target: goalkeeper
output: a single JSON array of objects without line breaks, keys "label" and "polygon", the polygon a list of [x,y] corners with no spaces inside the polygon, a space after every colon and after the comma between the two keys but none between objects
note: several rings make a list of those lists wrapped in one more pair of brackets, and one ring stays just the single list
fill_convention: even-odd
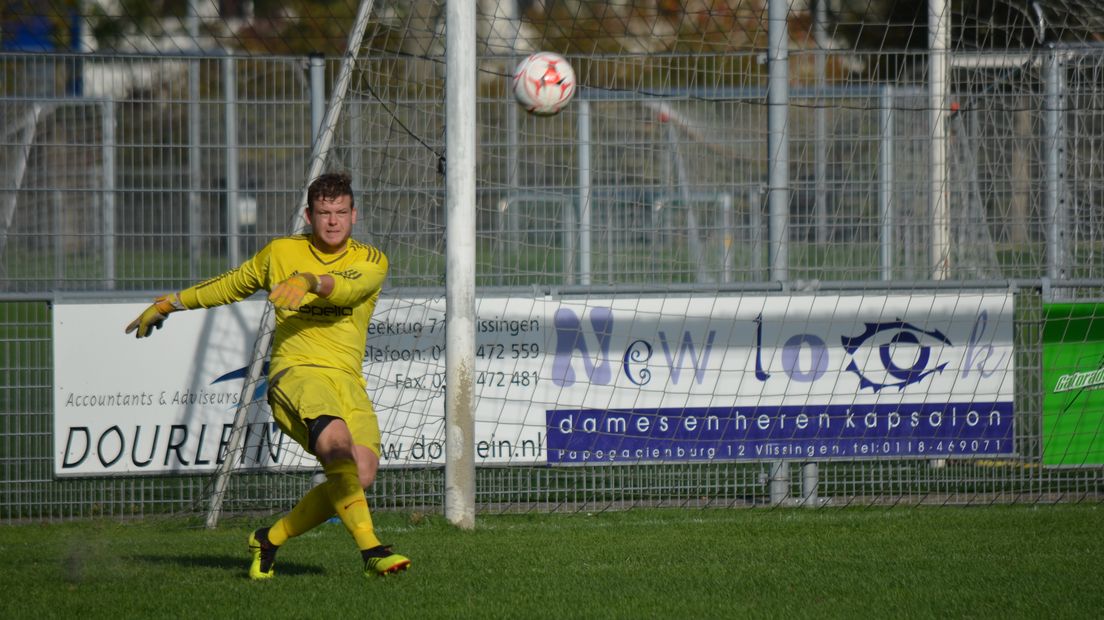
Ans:
[{"label": "goalkeeper", "polygon": [[309,186],[305,215],[312,228],[309,234],[276,238],[237,268],[179,292],[160,297],[125,329],[140,339],[150,335],[172,312],[228,304],[245,299],[261,288],[270,291],[269,298],[276,309],[276,325],[273,340],[268,381],[268,400],[278,426],[320,460],[327,480],[309,491],[290,512],[268,527],[254,531],[247,540],[252,559],[249,574],[254,580],[273,577],[276,552],[282,544],[337,515],[352,535],[363,557],[365,575],[394,573],[408,568],[410,560],[379,543],[363,490],[373,483],[379,464],[380,432],[362,372],[368,326],[388,269],[388,259],[377,249],[350,238],[357,215],[349,177],[330,173],[314,180]]}]

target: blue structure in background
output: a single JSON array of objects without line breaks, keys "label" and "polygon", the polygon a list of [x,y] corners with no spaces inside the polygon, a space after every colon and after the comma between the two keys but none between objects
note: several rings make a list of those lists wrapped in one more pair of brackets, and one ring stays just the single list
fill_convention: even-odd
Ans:
[{"label": "blue structure in background", "polygon": [[[79,54],[81,50],[83,20],[76,8],[71,8],[68,17],[68,48],[59,48],[58,42],[64,40],[57,32],[57,22],[46,15],[37,13],[40,9],[32,2],[17,2],[8,3],[5,13],[0,36],[0,50],[8,52],[51,53],[70,51]],[[66,71],[65,94],[78,97],[83,95],[83,79],[82,60],[78,55],[62,69]]]}]

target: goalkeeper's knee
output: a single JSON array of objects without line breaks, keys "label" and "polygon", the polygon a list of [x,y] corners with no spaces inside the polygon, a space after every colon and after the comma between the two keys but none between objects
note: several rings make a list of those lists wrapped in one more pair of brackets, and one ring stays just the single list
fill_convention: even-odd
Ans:
[{"label": "goalkeeper's knee", "polygon": [[125,328],[125,333],[136,332],[136,338],[148,337],[154,328],[160,328],[169,314],[176,311],[186,309],[175,292],[159,297],[134,320]]}]

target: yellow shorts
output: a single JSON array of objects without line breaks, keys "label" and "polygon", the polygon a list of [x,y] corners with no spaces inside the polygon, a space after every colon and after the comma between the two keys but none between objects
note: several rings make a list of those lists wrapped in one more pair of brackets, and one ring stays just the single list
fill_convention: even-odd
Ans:
[{"label": "yellow shorts", "polygon": [[337,369],[311,366],[296,366],[283,371],[269,384],[268,401],[275,420],[282,431],[310,452],[309,431],[305,421],[322,416],[331,416],[342,419],[349,428],[355,444],[365,446],[380,454],[380,433],[377,419],[371,402],[362,383],[348,373]]}]

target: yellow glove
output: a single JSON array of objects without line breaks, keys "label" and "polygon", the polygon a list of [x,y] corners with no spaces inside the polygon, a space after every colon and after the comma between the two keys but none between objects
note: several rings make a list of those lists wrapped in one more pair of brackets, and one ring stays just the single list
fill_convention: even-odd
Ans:
[{"label": "yellow glove", "polygon": [[125,329],[126,334],[136,331],[136,338],[143,338],[149,336],[154,328],[160,329],[168,314],[185,308],[176,293],[172,293],[157,298],[154,303],[141,313],[139,317],[132,321]]},{"label": "yellow glove", "polygon": [[268,298],[276,308],[292,310],[297,310],[302,304],[303,299],[308,292],[318,294],[320,281],[318,277],[310,273],[297,273],[276,285],[272,290]]}]

